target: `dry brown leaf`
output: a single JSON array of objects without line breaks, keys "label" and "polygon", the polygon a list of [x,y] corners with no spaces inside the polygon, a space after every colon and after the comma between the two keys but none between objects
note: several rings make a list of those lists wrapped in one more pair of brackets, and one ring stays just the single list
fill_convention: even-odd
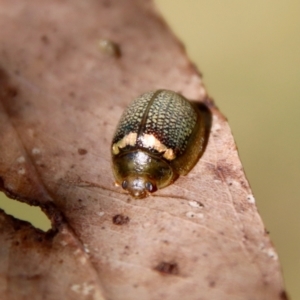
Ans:
[{"label": "dry brown leaf", "polygon": [[[207,98],[200,76],[188,59],[182,47],[153,8],[152,2],[142,0],[112,1],[105,0],[25,1],[0,0],[0,69],[0,130],[1,134],[0,157],[0,175],[2,179],[2,189],[11,197],[42,207],[52,220],[53,230],[48,233],[42,233],[26,224],[1,213],[0,286],[1,299],[192,299],[286,299],[277,256],[257,212],[253,197],[238,157],[236,147],[226,120]],[[172,185],[143,200],[134,200],[114,186],[110,162],[110,142],[120,115],[133,98],[146,91],[159,88],[170,89],[181,93],[188,98],[206,102],[212,112],[213,120],[209,141],[203,157],[186,177],[181,177]],[[113,50],[105,51],[99,45],[100,40],[109,40]],[[97,187],[82,183],[94,183]]]}]

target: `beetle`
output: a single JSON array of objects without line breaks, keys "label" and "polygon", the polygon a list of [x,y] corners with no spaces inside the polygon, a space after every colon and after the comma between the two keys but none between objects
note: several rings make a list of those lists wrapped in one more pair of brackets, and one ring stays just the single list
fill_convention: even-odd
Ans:
[{"label": "beetle", "polygon": [[117,185],[121,185],[123,189],[128,191],[135,198],[143,198],[159,189],[163,188],[171,184],[180,175],[186,175],[193,167],[205,149],[206,133],[205,119],[198,108],[181,95],[175,92],[168,90],[158,90],[144,93],[133,101],[124,112],[120,120],[114,135],[111,146],[112,166],[115,179]]}]

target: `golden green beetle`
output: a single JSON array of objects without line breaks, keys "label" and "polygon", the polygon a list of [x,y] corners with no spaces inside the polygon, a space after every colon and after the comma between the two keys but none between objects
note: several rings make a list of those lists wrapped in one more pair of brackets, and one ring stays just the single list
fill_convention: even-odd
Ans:
[{"label": "golden green beetle", "polygon": [[180,175],[186,175],[196,163],[204,149],[205,139],[205,121],[196,107],[182,96],[172,91],[166,90],[159,90],[145,93],[135,99],[122,115],[114,136],[111,149],[112,153],[113,172],[117,183],[130,193],[134,198],[144,198],[150,193],[167,186],[175,180]]}]

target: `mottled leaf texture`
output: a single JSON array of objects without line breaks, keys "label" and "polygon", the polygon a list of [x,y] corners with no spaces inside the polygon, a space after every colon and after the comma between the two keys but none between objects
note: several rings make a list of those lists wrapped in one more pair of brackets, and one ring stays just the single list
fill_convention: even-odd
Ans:
[{"label": "mottled leaf texture", "polygon": [[[235,144],[226,120],[207,96],[200,76],[188,59],[182,46],[170,31],[150,1],[140,0],[74,0],[20,1],[0,0],[0,166],[1,188],[9,197],[42,207],[51,220],[53,229],[45,233],[0,212],[0,299],[105,299],[109,300],[162,299],[195,299],[200,300],[225,299],[286,299],[277,256],[258,214],[253,197],[239,160]],[[181,177],[172,185],[143,200],[133,200],[114,184],[110,159],[110,144],[114,130],[122,112],[132,99],[144,92],[158,88],[175,90],[190,99],[205,103],[212,111],[212,124],[209,140],[204,155],[189,174]]]}]

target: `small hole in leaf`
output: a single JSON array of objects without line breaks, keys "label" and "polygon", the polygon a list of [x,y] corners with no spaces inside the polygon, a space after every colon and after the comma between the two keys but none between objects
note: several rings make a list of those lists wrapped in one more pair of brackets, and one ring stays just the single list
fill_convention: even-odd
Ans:
[{"label": "small hole in leaf", "polygon": [[45,214],[39,207],[35,206],[31,206],[27,204],[8,198],[4,193],[0,193],[0,208],[4,210],[6,214],[11,215],[20,220],[26,221],[32,224],[36,228],[40,229],[46,232],[51,228],[51,223],[49,219]]},{"label": "small hole in leaf", "polygon": [[122,225],[127,224],[130,220],[131,219],[127,216],[125,216],[121,214],[118,214],[116,215],[112,218],[113,222],[113,224],[118,225]]},{"label": "small hole in leaf", "polygon": [[160,262],[154,269],[159,272],[163,274],[167,274],[178,275],[179,273],[179,268],[177,263],[175,262],[166,262],[162,261],[164,262]]}]

